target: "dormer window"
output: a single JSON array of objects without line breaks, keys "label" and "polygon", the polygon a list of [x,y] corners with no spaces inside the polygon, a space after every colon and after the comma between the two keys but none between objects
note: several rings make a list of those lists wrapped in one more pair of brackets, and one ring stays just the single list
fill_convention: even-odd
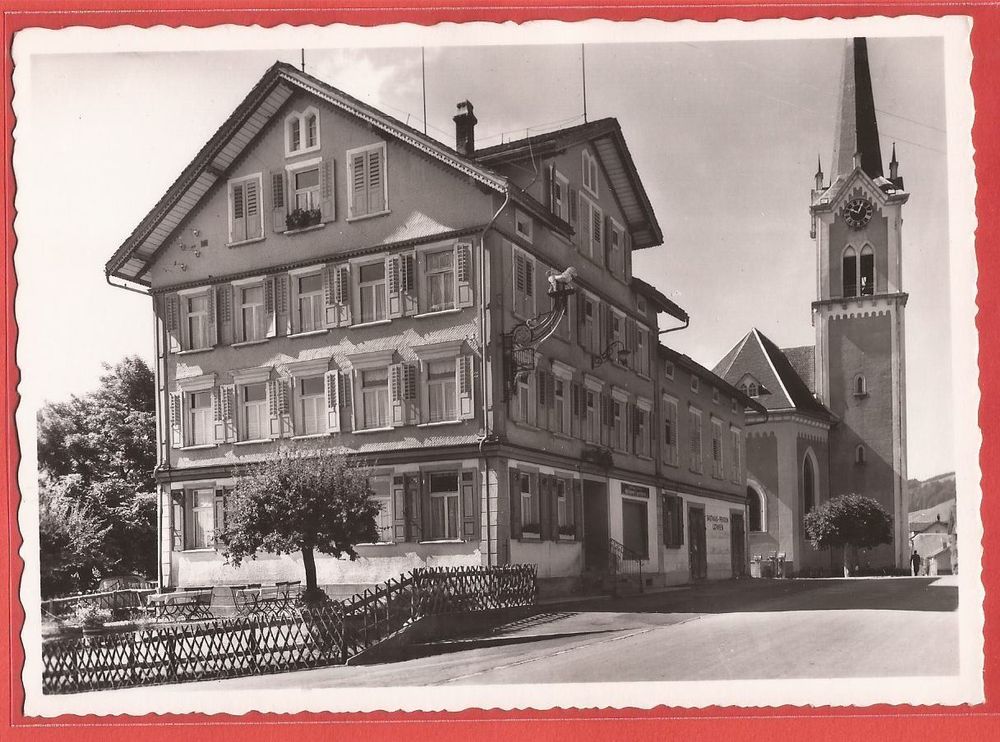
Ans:
[{"label": "dormer window", "polygon": [[285,139],[286,157],[293,156],[318,150],[320,146],[320,136],[319,113],[316,108],[310,107],[304,111],[291,113],[285,118]]}]

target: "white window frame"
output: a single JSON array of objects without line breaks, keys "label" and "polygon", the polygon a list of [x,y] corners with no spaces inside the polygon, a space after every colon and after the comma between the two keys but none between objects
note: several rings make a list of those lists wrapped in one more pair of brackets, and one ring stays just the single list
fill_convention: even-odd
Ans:
[{"label": "white window frame", "polygon": [[[210,293],[213,287],[208,287],[188,292],[179,292],[181,320],[183,324],[181,336],[182,340],[182,350],[189,351],[205,350],[213,347],[209,342],[210,338],[209,315],[209,305],[212,300]],[[192,316],[204,316],[201,325],[201,333],[204,343],[196,346],[193,342],[191,327],[191,320]],[[205,299],[206,305],[204,312],[192,312],[190,308],[190,302],[197,299]]]},{"label": "white window frame", "polygon": [[672,381],[674,380],[675,366],[673,362],[666,359],[663,364],[664,374],[665,379]]},{"label": "white window frame", "polygon": [[730,425],[730,437],[732,442],[733,452],[733,457],[731,469],[732,475],[731,480],[736,483],[740,482],[742,478],[743,456],[743,436],[740,428]]},{"label": "white window frame", "polygon": [[[461,494],[461,470],[444,470],[427,472],[428,493],[432,512],[436,500],[443,500],[443,508],[444,518],[443,523],[444,533],[429,533],[430,540],[451,541],[460,539],[462,529]],[[441,475],[454,476],[456,481],[456,490],[444,490],[434,491],[434,478]],[[454,515],[455,533],[449,532],[449,515],[452,511]],[[428,518],[429,525],[433,524],[432,515]]]},{"label": "white window frame", "polygon": [[[232,283],[233,293],[233,315],[235,344],[259,342],[267,340],[268,318],[265,311],[266,301],[266,289],[264,279],[260,278],[246,281],[236,281]],[[252,338],[247,336],[247,326],[244,307],[259,307],[259,313],[253,312],[260,315],[257,319],[256,327],[260,335]],[[261,298],[259,304],[244,304],[243,292],[251,289],[259,289]],[[235,315],[239,317],[237,322]]]},{"label": "white window frame", "polygon": [[[263,193],[263,172],[257,172],[228,180],[226,193],[228,221],[228,244],[233,245],[256,241],[264,239],[264,229],[263,214],[264,210]],[[259,236],[234,240],[234,205],[233,188],[238,185],[244,185],[243,193],[245,198],[246,191],[245,184],[251,181],[256,181],[257,189],[257,212],[259,232]],[[246,212],[246,204],[244,200],[244,209]]]},{"label": "white window frame", "polygon": [[700,393],[700,378],[692,373],[691,377],[690,388],[692,392],[696,393]]},{"label": "white window frame", "polygon": [[649,378],[650,373],[649,364],[649,354],[648,345],[649,331],[645,326],[636,324],[636,347],[633,356],[636,360],[632,363],[637,373],[644,378]]},{"label": "white window frame", "polygon": [[[571,391],[574,374],[574,368],[554,358],[551,363],[554,380],[553,387],[553,393],[558,422],[558,433],[568,436],[572,435],[571,404]],[[556,384],[562,387],[561,395],[556,394]]]},{"label": "white window frame", "polygon": [[[391,370],[388,366],[370,366],[357,370],[358,398],[360,402],[360,408],[357,422],[359,430],[376,430],[389,429],[391,425],[391,405],[390,392]],[[384,371],[386,376],[384,387],[380,389],[376,384],[366,388],[364,376],[365,372]],[[383,420],[375,420],[376,424],[368,425],[369,395],[374,395],[376,419],[380,401],[384,402],[384,411]]]},{"label": "white window frame", "polygon": [[[217,525],[215,521],[215,488],[195,486],[184,490],[185,500],[186,532],[184,536],[184,544],[185,550],[206,550],[213,549],[215,545],[215,530]],[[197,530],[198,514],[207,513],[211,527],[205,530],[203,544],[197,538]],[[209,497],[209,504],[203,505],[198,505],[198,493],[207,493]]]},{"label": "white window frame", "polygon": [[[304,436],[321,435],[327,433],[327,420],[326,387],[325,372],[318,374],[308,374],[294,377],[295,384],[294,389],[295,406],[294,425],[296,436]],[[307,401],[315,407],[314,414],[316,424],[314,430],[307,430],[306,425],[306,405]],[[305,382],[318,382],[320,391],[306,395],[301,388]]]},{"label": "white window frame", "polygon": [[[426,376],[425,380],[427,401],[427,418],[424,422],[433,423],[453,422],[459,419],[458,387],[455,374],[455,358],[435,358],[426,360]],[[434,406],[432,390],[439,385],[442,389],[440,398],[444,404],[444,408],[436,412]],[[432,379],[432,367],[435,363],[445,366],[444,377],[437,379]],[[447,407],[449,398],[452,407],[451,414],[447,414]]]},{"label": "white window frame", "polygon": [[[321,150],[321,120],[318,108],[311,106],[300,112],[292,112],[285,117],[284,124],[284,135],[285,157],[293,157]],[[309,115],[314,115],[316,122],[316,141],[312,146],[306,145],[307,135],[307,123]],[[293,122],[299,137],[299,148],[292,149],[291,135]]]},{"label": "white window frame", "polygon": [[[520,512],[522,533],[541,535],[540,501],[538,490],[538,475],[521,471],[520,476]],[[537,526],[537,530],[529,530],[526,526]]]},{"label": "white window frame", "polygon": [[288,199],[287,211],[289,214],[299,208],[297,201],[298,190],[295,186],[295,179],[297,175],[305,171],[316,170],[317,176],[317,184],[313,187],[309,187],[308,191],[314,193],[313,204],[309,209],[303,209],[304,211],[313,210],[317,211],[321,210],[322,168],[323,159],[318,157],[286,165]]},{"label": "white window frame", "polygon": [[596,158],[585,147],[582,151],[582,181],[583,189],[595,197],[599,196],[598,170]]},{"label": "white window frame", "polygon": [[[610,235],[607,236],[609,262],[608,269],[614,275],[618,275],[624,277],[625,273],[624,244],[624,226],[611,216],[610,221]],[[614,245],[617,239],[617,247]]]},{"label": "white window frame", "polygon": [[[212,392],[208,389],[185,391],[183,403],[188,424],[184,426],[185,438],[185,445],[190,447],[214,445],[214,426]],[[196,395],[204,395],[208,402],[206,406],[195,408],[194,403]],[[201,433],[199,437],[199,428]]]},{"label": "white window frame", "polygon": [[[391,476],[387,474],[378,474],[369,478],[369,487],[372,492],[372,500],[380,503],[380,509],[375,518],[376,530],[376,544],[394,543],[394,516],[392,508]],[[384,495],[376,486],[376,481],[380,484],[384,481]]]},{"label": "white window frame", "polygon": [[[323,284],[322,267],[318,267],[289,274],[291,279],[295,282],[293,295],[295,299],[295,305],[291,309],[293,313],[293,326],[294,334],[299,334],[322,331],[326,329],[325,318],[325,293]],[[301,281],[308,278],[319,278],[319,288],[309,292],[304,292],[300,290]],[[304,298],[309,298],[311,311],[310,316],[310,323],[316,322],[313,326],[307,327],[303,321],[302,308]],[[315,313],[318,306],[318,319]]]},{"label": "white window frame", "polygon": [[[355,325],[360,325],[384,322],[389,319],[388,274],[387,276],[385,256],[375,259],[352,262],[351,271],[355,277],[356,291],[356,302],[357,312]],[[366,288],[374,289],[371,294],[377,308],[378,291],[377,287],[380,283],[382,287],[381,293],[382,299],[382,315],[370,318],[366,318],[364,314],[364,293]],[[375,265],[380,265],[383,271],[381,281],[362,281],[361,272],[363,268]]]},{"label": "white window frame", "polygon": [[[458,292],[457,279],[458,272],[455,257],[455,246],[439,246],[423,249],[418,254],[421,290],[418,299],[420,304],[419,311],[423,313],[429,313],[452,310],[457,307],[457,296]],[[430,303],[432,294],[430,280],[432,276],[446,275],[449,271],[451,275],[451,300],[450,305],[435,306]],[[432,270],[428,268],[430,256],[445,253],[451,254],[451,266],[450,271],[438,268]],[[446,278],[442,284],[448,283]]]},{"label": "white window frame", "polygon": [[557,170],[554,170],[554,185],[559,188],[559,198],[556,200],[556,192],[554,188],[553,192],[553,213],[565,222],[569,222],[569,179]]},{"label": "white window frame", "polygon": [[[254,381],[237,384],[237,398],[238,418],[237,429],[238,441],[243,442],[270,440],[269,432],[270,416],[267,395],[267,381]],[[249,401],[245,399],[247,389],[252,386],[261,386],[264,391],[263,399]],[[257,436],[251,437],[250,432],[250,419],[249,410],[251,406],[255,411],[259,428]]]},{"label": "white window frame", "polygon": [[[347,221],[351,222],[390,213],[390,206],[388,200],[388,174],[387,149],[385,141],[375,143],[351,149],[346,152],[345,165],[347,172],[347,182],[348,211]],[[363,214],[354,214],[353,172],[353,160],[356,155],[369,152],[374,150],[380,151],[380,155],[383,195],[383,209],[376,212],[370,211]]]}]

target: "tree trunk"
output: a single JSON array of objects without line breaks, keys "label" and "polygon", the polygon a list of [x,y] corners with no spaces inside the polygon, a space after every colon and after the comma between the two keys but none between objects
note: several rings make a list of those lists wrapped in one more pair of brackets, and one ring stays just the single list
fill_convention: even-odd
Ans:
[{"label": "tree trunk", "polygon": [[312,547],[303,547],[301,550],[305,572],[306,582],[306,594],[313,595],[318,590],[314,554]]},{"label": "tree trunk", "polygon": [[851,550],[846,543],[843,547],[843,561],[844,577],[847,578],[851,577],[851,567],[850,563],[851,559]]}]

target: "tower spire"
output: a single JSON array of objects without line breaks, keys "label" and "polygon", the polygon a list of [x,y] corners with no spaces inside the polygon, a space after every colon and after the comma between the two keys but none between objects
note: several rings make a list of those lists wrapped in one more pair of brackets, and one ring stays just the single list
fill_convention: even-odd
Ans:
[{"label": "tower spire", "polygon": [[859,37],[847,40],[843,68],[831,180],[850,174],[855,166],[855,153],[862,169],[872,178],[881,177],[883,172],[866,39]]}]

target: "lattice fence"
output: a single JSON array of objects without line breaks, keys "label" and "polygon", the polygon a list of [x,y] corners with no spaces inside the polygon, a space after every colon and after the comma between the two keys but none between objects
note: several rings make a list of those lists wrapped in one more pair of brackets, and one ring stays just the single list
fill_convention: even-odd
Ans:
[{"label": "lattice fence", "polygon": [[497,567],[437,568],[420,569],[372,588],[347,600],[297,610],[293,616],[254,615],[151,627],[132,631],[113,631],[87,636],[51,639],[43,643],[43,688],[45,693],[66,693],[264,674],[342,664],[423,616],[532,605],[536,596],[536,570],[534,564]]}]

